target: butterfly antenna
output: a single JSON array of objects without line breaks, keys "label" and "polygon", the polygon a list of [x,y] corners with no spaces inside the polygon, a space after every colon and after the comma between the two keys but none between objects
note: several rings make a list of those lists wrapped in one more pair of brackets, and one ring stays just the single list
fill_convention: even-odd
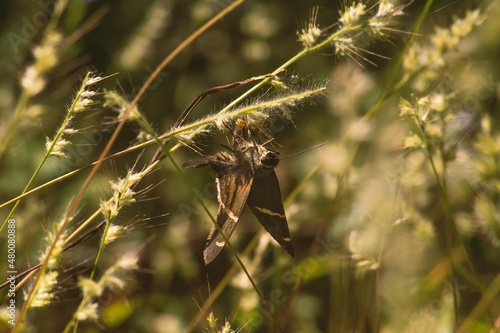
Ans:
[{"label": "butterfly antenna", "polygon": [[279,158],[280,160],[285,159],[296,156],[309,151],[320,147],[325,145],[328,142],[324,142],[322,143],[317,145],[304,150],[285,157],[281,157]]}]

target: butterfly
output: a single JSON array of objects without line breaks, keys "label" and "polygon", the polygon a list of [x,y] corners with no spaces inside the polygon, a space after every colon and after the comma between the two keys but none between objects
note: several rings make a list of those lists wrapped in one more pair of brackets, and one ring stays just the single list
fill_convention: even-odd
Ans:
[{"label": "butterfly", "polygon": [[[260,223],[283,248],[294,258],[294,251],[283,205],[282,198],[277,177],[274,171],[279,162],[278,152],[269,148],[264,144],[259,144],[253,139],[245,121],[238,119],[235,123],[232,148],[214,155],[200,157],[187,162],[182,165],[183,168],[196,168],[210,166],[216,173],[216,180],[218,195],[219,208],[216,221],[228,240],[231,236],[238,222],[246,203]],[[204,253],[204,260],[206,265],[215,259],[225,245],[224,238],[220,234],[216,226],[213,226],[208,237]]]}]

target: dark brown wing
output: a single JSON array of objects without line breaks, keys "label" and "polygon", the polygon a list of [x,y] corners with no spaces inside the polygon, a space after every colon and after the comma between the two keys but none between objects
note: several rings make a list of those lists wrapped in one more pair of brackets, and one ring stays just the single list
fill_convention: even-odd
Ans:
[{"label": "dark brown wing", "polygon": [[[217,223],[221,228],[225,236],[229,239],[237,224],[241,215],[250,191],[253,177],[249,174],[234,172],[227,172],[223,174],[218,173],[217,179],[218,199],[220,204],[217,217]],[[207,242],[204,252],[204,256],[205,264],[210,263],[221,251],[225,244],[224,238],[220,234],[217,228],[213,226],[209,236]]]},{"label": "dark brown wing", "polygon": [[248,205],[261,224],[282,247],[294,258],[294,251],[282,201],[278,180],[273,169],[261,169],[256,173],[247,201]]},{"label": "dark brown wing", "polygon": [[[201,157],[187,162],[182,167],[187,168],[193,167],[195,168],[209,166],[218,174],[216,178],[219,204],[220,204],[217,216],[217,222],[226,237],[229,238],[234,230],[243,210],[252,185],[253,174],[250,168],[243,168],[232,154],[225,152],[210,156]],[[217,228],[213,226],[208,238],[204,253],[204,258],[205,264],[210,263],[220,252],[225,244],[224,238],[220,234]]]}]

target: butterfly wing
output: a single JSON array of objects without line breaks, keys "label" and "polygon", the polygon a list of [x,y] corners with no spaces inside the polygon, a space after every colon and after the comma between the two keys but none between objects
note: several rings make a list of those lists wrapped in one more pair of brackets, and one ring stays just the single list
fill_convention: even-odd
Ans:
[{"label": "butterfly wing", "polygon": [[[250,168],[242,168],[234,156],[228,153],[220,153],[213,156],[209,156],[201,157],[187,162],[182,166],[186,168],[193,167],[195,168],[209,166],[217,173],[216,184],[217,182],[218,200],[220,205],[217,216],[217,222],[226,237],[229,238],[234,230],[243,210],[252,185],[253,173]],[[208,237],[204,253],[204,258],[205,264],[210,263],[220,252],[225,244],[225,240],[214,225]]]},{"label": "butterfly wing", "polygon": [[250,192],[248,196],[247,203],[253,213],[261,224],[282,247],[294,258],[294,251],[282,201],[282,199],[277,176],[272,168],[266,168],[258,171],[253,180]]},{"label": "butterfly wing", "polygon": [[[227,239],[231,236],[241,215],[251,188],[253,178],[250,174],[246,173],[227,172],[222,174],[218,173],[217,179],[218,199],[220,205],[217,216],[217,222]],[[207,242],[204,252],[204,259],[206,264],[210,263],[220,252],[225,244],[224,239],[215,226],[213,226],[209,236]]]}]

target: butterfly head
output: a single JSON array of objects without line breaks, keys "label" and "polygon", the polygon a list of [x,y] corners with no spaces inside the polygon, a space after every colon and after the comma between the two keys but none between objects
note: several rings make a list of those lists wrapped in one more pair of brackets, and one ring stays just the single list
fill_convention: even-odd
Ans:
[{"label": "butterfly head", "polygon": [[261,164],[266,168],[274,168],[278,165],[279,161],[278,152],[272,151],[273,150],[268,150],[261,156],[260,160]]}]

